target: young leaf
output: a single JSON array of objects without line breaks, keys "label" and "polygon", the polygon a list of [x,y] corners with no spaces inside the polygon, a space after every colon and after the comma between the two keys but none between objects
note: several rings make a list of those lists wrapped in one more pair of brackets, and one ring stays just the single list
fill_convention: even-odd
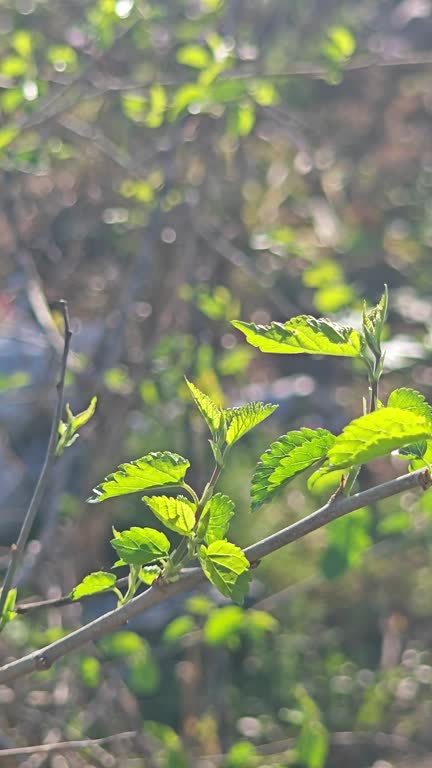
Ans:
[{"label": "young leaf", "polygon": [[197,531],[198,538],[203,539],[208,544],[224,538],[228,530],[231,517],[234,515],[234,502],[227,496],[220,493],[217,493],[208,501],[201,515]]},{"label": "young leaf", "polygon": [[269,404],[265,404],[261,402],[251,402],[244,406],[227,409],[224,412],[225,417],[228,427],[226,435],[226,441],[227,445],[232,445],[258,424],[268,417],[277,409],[278,405]]},{"label": "young leaf", "polygon": [[251,488],[252,506],[252,511],[256,511],[262,504],[268,502],[274,495],[278,491],[299,474],[321,460],[326,457],[335,440],[335,436],[325,429],[312,430],[307,428],[303,428],[298,431],[292,431],[281,437],[262,455],[253,475]]},{"label": "young leaf", "polygon": [[71,592],[69,596],[74,600],[78,600],[83,597],[97,593],[111,590],[115,585],[117,578],[115,574],[99,571],[87,575]]},{"label": "young leaf", "polygon": [[59,438],[56,448],[55,455],[60,456],[66,448],[71,446],[78,438],[77,430],[86,424],[95,413],[97,398],[93,397],[88,407],[82,412],[76,415],[73,414],[68,404],[67,403],[65,408],[67,416],[67,422],[60,421],[58,426]]},{"label": "young leaf", "polygon": [[432,407],[427,402],[425,397],[418,391],[408,388],[399,388],[390,393],[387,403],[387,407],[401,408],[423,416],[432,420]]},{"label": "young leaf", "polygon": [[241,549],[229,542],[222,540],[213,542],[207,547],[201,546],[198,553],[199,559],[204,572],[211,583],[225,596],[237,602],[243,602],[246,593],[248,588],[249,562]]},{"label": "young leaf", "polygon": [[181,485],[190,463],[187,459],[170,452],[153,452],[133,462],[120,465],[118,471],[107,476],[104,481],[93,490],[93,494],[87,501],[91,503],[98,503],[112,497],[163,486],[176,486]]},{"label": "young leaf", "polygon": [[388,307],[388,290],[386,285],[385,289],[378,304],[371,310],[367,311],[365,303],[363,310],[363,330],[367,343],[369,347],[375,355],[381,355],[381,339],[385,322],[387,317]]},{"label": "young leaf", "polygon": [[359,357],[362,349],[362,337],[357,331],[350,327],[343,327],[325,318],[317,318],[301,315],[288,320],[285,324],[274,322],[267,326],[259,325],[237,321],[232,323],[235,327],[245,334],[247,342],[264,352],[284,354],[296,354],[303,353],[321,355],[332,355],[350,357]]},{"label": "young leaf", "polygon": [[5,602],[2,613],[0,617],[0,632],[6,624],[13,620],[16,616],[15,607],[17,592],[16,588],[14,588],[9,590]]},{"label": "young leaf", "polygon": [[341,468],[359,465],[388,454],[395,450],[411,443],[427,439],[432,436],[432,422],[423,416],[400,408],[386,407],[356,419],[346,426],[343,431],[336,439],[328,455],[330,468]]},{"label": "young leaf", "polygon": [[163,522],[166,527],[182,535],[191,536],[196,521],[195,517],[196,505],[184,497],[180,496],[174,498],[163,496],[158,496],[150,497],[144,496],[142,500],[146,503],[157,518]]},{"label": "young leaf", "polygon": [[140,566],[156,562],[166,557],[170,548],[170,543],[165,534],[154,529],[148,528],[133,527],[120,533],[113,528],[114,537],[111,541],[111,544],[116,551],[120,558],[130,565],[136,565]]},{"label": "young leaf", "polygon": [[162,569],[156,565],[143,566],[145,567],[140,568],[138,575],[139,579],[144,583],[150,586],[160,574]]},{"label": "young leaf", "polygon": [[197,407],[207,424],[214,438],[223,423],[223,412],[208,396],[200,391],[193,383],[186,379],[186,382]]}]

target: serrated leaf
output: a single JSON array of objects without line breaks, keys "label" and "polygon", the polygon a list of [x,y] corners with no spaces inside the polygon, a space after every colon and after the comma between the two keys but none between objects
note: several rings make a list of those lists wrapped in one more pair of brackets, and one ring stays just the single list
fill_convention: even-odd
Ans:
[{"label": "serrated leaf", "polygon": [[324,429],[311,430],[306,428],[297,431],[293,431],[282,436],[262,455],[253,475],[251,489],[252,505],[252,511],[256,510],[264,503],[268,502],[274,495],[278,491],[299,474],[327,456],[336,438],[333,434]]},{"label": "serrated leaf", "polygon": [[138,574],[139,579],[145,584],[150,585],[157,579],[161,572],[161,568],[156,565],[148,565],[150,566],[145,566],[141,568]]},{"label": "serrated leaf", "polygon": [[130,529],[120,532],[113,530],[114,536],[110,543],[124,562],[130,565],[136,565],[140,566],[156,562],[165,558],[169,551],[170,547],[170,542],[164,533],[151,528],[132,527]]},{"label": "serrated leaf", "polygon": [[232,445],[257,425],[268,417],[277,409],[278,405],[267,404],[260,402],[251,402],[244,406],[226,409],[224,411],[225,418],[228,426],[226,437],[226,441],[227,445]]},{"label": "serrated leaf", "polygon": [[432,420],[432,408],[426,400],[423,394],[415,390],[408,388],[399,388],[390,393],[387,403],[387,407],[401,408],[423,416]]},{"label": "serrated leaf", "polygon": [[240,548],[230,542],[223,540],[213,542],[207,547],[201,546],[198,553],[199,559],[204,572],[211,583],[225,596],[232,599],[236,602],[242,603],[248,588],[249,562]]},{"label": "serrated leaf", "polygon": [[212,401],[210,397],[199,390],[193,383],[186,379],[186,382],[197,407],[207,424],[213,436],[215,437],[223,422],[223,411]]},{"label": "serrated leaf", "polygon": [[107,476],[104,481],[93,490],[93,494],[87,501],[91,503],[98,503],[112,497],[142,491],[152,488],[181,485],[190,463],[188,460],[174,453],[168,452],[153,452],[137,460],[120,465],[118,471]]},{"label": "serrated leaf", "polygon": [[394,455],[404,460],[414,460],[423,459],[426,453],[428,445],[426,440],[413,443],[401,448],[394,452]]},{"label": "serrated leaf", "polygon": [[115,586],[116,580],[116,576],[115,574],[99,571],[87,575],[71,592],[69,596],[74,600],[78,600],[86,596],[111,590]]},{"label": "serrated leaf", "polygon": [[371,310],[367,311],[365,303],[363,310],[363,331],[368,345],[375,355],[381,355],[381,339],[385,322],[387,317],[388,307],[388,290],[386,285],[385,289],[378,304]]},{"label": "serrated leaf", "polygon": [[185,497],[179,496],[175,498],[163,496],[158,496],[150,497],[144,496],[142,500],[147,504],[153,513],[166,527],[182,535],[191,536],[196,520],[195,516],[196,510],[196,505]]},{"label": "serrated leaf", "polygon": [[391,407],[386,407],[356,419],[346,426],[343,431],[336,439],[328,455],[330,468],[341,468],[359,465],[388,454],[395,450],[411,443],[426,439],[432,435],[432,422],[424,417],[408,410]]},{"label": "serrated leaf", "polygon": [[239,331],[245,334],[247,342],[265,352],[283,354],[302,354],[331,355],[349,357],[359,357],[362,350],[362,337],[357,331],[350,327],[344,327],[332,322],[326,318],[316,318],[305,315],[301,315],[288,320],[285,324],[274,322],[266,326],[236,321],[232,323]]},{"label": "serrated leaf", "polygon": [[227,496],[220,493],[217,493],[208,501],[201,515],[197,531],[197,537],[203,539],[207,544],[224,538],[228,530],[231,517],[234,515],[234,502]]}]

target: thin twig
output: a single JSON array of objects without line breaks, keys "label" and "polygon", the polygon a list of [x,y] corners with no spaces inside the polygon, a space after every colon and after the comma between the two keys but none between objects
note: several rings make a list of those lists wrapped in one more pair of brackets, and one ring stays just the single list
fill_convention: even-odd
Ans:
[{"label": "thin twig", "polygon": [[11,557],[0,595],[0,616],[1,616],[9,591],[14,585],[16,573],[21,562],[28,539],[45,490],[51,468],[55,459],[55,453],[58,436],[58,428],[62,413],[63,405],[63,396],[70,341],[72,333],[70,326],[67,302],[62,300],[59,304],[63,315],[64,325],[64,345],[59,380],[57,386],[57,403],[52,422],[50,435],[46,454],[43,466],[32,498],[26,514],[16,543],[11,546]]},{"label": "thin twig", "polygon": [[23,747],[11,748],[0,750],[0,759],[4,757],[10,757],[33,754],[45,754],[53,752],[62,751],[85,749],[95,746],[105,745],[119,740],[136,738],[137,734],[135,731],[129,731],[95,739],[88,739],[51,743]]},{"label": "thin twig", "polygon": [[[37,670],[48,670],[56,660],[81,647],[90,641],[94,641],[126,624],[128,620],[159,604],[172,596],[186,592],[200,585],[206,579],[201,569],[195,568],[182,573],[176,582],[156,584],[126,604],[96,619],[57,641],[20,659],[11,662],[0,668],[0,685]],[[429,471],[423,469],[400,477],[351,496],[332,501],[305,518],[245,549],[245,553],[252,565],[256,565],[262,558],[322,527],[337,518],[375,502],[418,487],[426,490],[432,483]]]}]

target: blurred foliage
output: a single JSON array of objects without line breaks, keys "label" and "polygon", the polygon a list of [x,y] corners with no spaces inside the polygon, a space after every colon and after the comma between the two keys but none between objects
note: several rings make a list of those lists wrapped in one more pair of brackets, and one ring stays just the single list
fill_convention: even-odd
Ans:
[{"label": "blurred foliage", "polygon": [[[431,401],[432,168],[430,48],[432,16],[429,4],[406,0],[334,3],[330,0],[79,0],[4,0],[0,8],[0,361],[1,543],[8,546],[14,538],[41,464],[49,426],[59,331],[48,305],[67,297],[75,324],[67,395],[73,413],[81,413],[95,394],[99,403],[94,419],[80,430],[82,439],[61,458],[25,563],[21,593],[46,597],[67,592],[90,570],[112,565],[109,529],[150,522],[138,501],[115,499],[105,511],[83,505],[93,485],[116,465],[159,449],[187,455],[195,469],[194,485],[204,487],[212,461],[205,428],[189,403],[185,375],[223,407],[252,399],[279,403],[278,416],[243,441],[220,489],[234,499],[238,512],[231,528],[238,544],[246,545],[309,513],[335,489],[328,476],[308,490],[304,480],[294,480],[282,497],[251,518],[249,489],[254,463],[271,441],[290,429],[325,427],[338,433],[349,418],[361,415],[367,384],[362,370],[345,361],[254,354],[228,322],[234,318],[263,325],[302,313],[336,314],[341,323],[360,325],[363,295],[373,304],[387,282],[391,296],[383,396],[396,387],[413,385]],[[432,496],[407,493],[346,518],[265,560],[254,573],[249,609],[215,604],[211,595],[194,595],[75,656],[0,693],[0,736],[5,747],[137,731],[136,743],[122,742],[103,747],[127,768],[143,756],[149,766],[328,766],[417,766],[432,749],[430,721],[432,707],[431,592]],[[2,634],[1,657],[23,654],[63,635],[81,621],[77,606],[32,614],[9,623]],[[358,480],[363,488],[394,476],[405,465],[397,458],[369,464]],[[89,751],[65,755],[61,765],[95,765]],[[109,597],[82,609],[85,620],[113,606]]]}]

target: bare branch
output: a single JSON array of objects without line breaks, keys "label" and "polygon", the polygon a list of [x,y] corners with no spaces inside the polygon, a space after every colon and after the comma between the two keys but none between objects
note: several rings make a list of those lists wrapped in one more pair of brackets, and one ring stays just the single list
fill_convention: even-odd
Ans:
[{"label": "bare branch", "polygon": [[96,746],[104,745],[121,740],[130,739],[134,739],[137,734],[134,730],[115,734],[105,737],[94,739],[87,739],[50,743],[31,746],[4,749],[0,751],[0,760],[2,758],[35,754],[48,754],[54,752],[63,752],[72,750],[87,749]]},{"label": "bare branch", "polygon": [[[6,683],[29,673],[48,669],[56,660],[81,647],[90,641],[94,641],[126,624],[128,620],[173,596],[193,589],[206,579],[200,568],[194,568],[182,573],[176,582],[156,584],[124,605],[107,613],[59,640],[18,660],[9,663],[0,668],[0,684]],[[337,518],[375,502],[401,493],[419,487],[425,490],[431,486],[432,482],[429,471],[423,469],[405,475],[349,497],[331,500],[321,508],[305,518],[245,549],[245,553],[252,565],[257,565],[262,558],[322,527]]]},{"label": "bare branch", "polygon": [[57,403],[52,422],[45,460],[33,495],[22,525],[17,542],[11,548],[11,557],[0,595],[0,616],[3,610],[8,593],[14,585],[16,574],[23,557],[24,551],[44,493],[51,468],[55,459],[55,453],[58,436],[58,428],[62,413],[64,388],[71,334],[67,302],[63,300],[59,302],[64,321],[64,345],[59,380],[57,386]]}]

